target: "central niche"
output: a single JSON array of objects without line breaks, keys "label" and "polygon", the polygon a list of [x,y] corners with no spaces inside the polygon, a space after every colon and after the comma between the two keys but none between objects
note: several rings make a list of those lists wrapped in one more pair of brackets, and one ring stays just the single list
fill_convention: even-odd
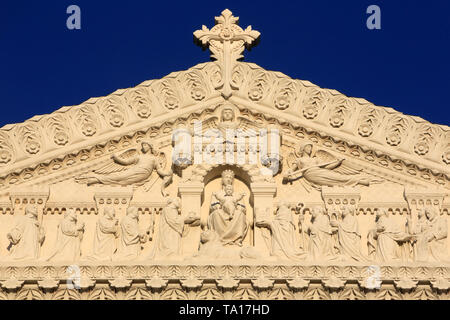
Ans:
[{"label": "central niche", "polygon": [[[223,236],[224,245],[250,246],[254,245],[253,207],[251,203],[251,192],[249,186],[249,177],[242,169],[230,166],[221,166],[214,169],[205,176],[205,187],[203,200],[201,208],[201,215],[202,227],[206,229],[214,229]],[[243,232],[242,221],[248,225],[245,237],[241,241],[239,234]],[[219,193],[219,195],[213,198],[213,193]],[[214,208],[211,210],[212,203],[215,203]],[[227,190],[230,197],[227,199]],[[246,194],[240,199],[242,193]],[[235,201],[228,200],[234,198]],[[232,188],[230,185],[232,180]]]}]

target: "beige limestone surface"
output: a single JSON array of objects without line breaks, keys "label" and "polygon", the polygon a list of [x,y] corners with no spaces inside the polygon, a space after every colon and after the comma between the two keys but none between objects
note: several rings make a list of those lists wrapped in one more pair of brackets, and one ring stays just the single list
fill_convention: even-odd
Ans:
[{"label": "beige limestone surface", "polygon": [[20,124],[8,125],[0,129],[0,299],[450,299],[450,241],[448,234],[450,199],[450,128],[439,125],[327,89],[240,61],[244,51],[256,44],[260,34],[250,27],[242,28],[229,10],[224,10],[211,29],[204,26],[193,34],[201,46],[209,48],[213,60],[157,80],[146,81],[134,88],[119,90],[106,97],[93,98],[78,106],[64,107],[49,115],[37,116]]}]

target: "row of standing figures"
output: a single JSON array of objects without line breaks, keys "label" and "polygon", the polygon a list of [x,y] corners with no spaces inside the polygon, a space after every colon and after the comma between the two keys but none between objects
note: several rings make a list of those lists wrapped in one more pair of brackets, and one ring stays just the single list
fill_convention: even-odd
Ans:
[{"label": "row of standing figures", "polygon": [[[238,258],[325,262],[330,261],[348,261],[366,263],[373,262],[388,263],[414,261],[419,262],[448,262],[447,236],[448,230],[447,219],[439,214],[439,210],[434,207],[426,207],[418,212],[418,218],[413,225],[408,216],[405,228],[400,227],[383,207],[377,211],[374,228],[369,231],[367,236],[368,256],[362,252],[362,242],[354,206],[349,205],[343,206],[337,210],[327,212],[324,207],[318,206],[311,209],[311,220],[305,222],[302,205],[293,208],[300,213],[298,228],[295,227],[292,209],[288,202],[280,201],[275,211],[255,209],[255,227],[259,228],[269,252],[261,252],[252,247],[241,244],[232,246],[223,245],[214,230],[203,229],[200,239],[199,251],[193,258],[229,259]],[[158,233],[149,254],[141,255],[144,244],[154,238],[154,220],[147,229],[140,229],[138,207],[128,207],[125,217],[118,221],[114,207],[105,207],[103,214],[97,221],[91,255],[82,255],[81,246],[86,227],[79,219],[74,209],[67,210],[58,226],[57,237],[54,248],[49,256],[41,257],[41,247],[45,240],[45,231],[38,219],[38,208],[32,205],[25,207],[25,215],[19,216],[13,228],[7,233],[9,254],[1,259],[2,262],[28,261],[70,262],[83,261],[141,261],[183,259],[182,242],[187,230],[186,226],[200,226],[200,219],[194,212],[186,216],[180,214],[181,202],[179,198],[170,198],[161,213]]]},{"label": "row of standing figures", "polygon": [[[417,221],[413,222],[408,214],[405,226],[401,227],[384,207],[378,210],[375,219],[375,227],[368,232],[367,237],[368,254],[362,253],[362,239],[354,206],[347,205],[327,211],[323,206],[314,207],[311,211],[311,220],[306,222],[300,206],[294,209],[299,212],[299,221],[297,231],[294,225],[290,206],[282,201],[278,206],[277,212],[274,217],[268,212],[258,211],[256,225],[267,229],[264,237],[271,250],[271,255],[277,257],[286,257],[292,260],[329,261],[349,261],[367,263],[377,262],[381,264],[415,262],[421,263],[436,262],[450,262],[448,255],[448,227],[447,220],[436,207],[426,207],[418,211]],[[296,232],[299,232],[300,241],[297,240]]]},{"label": "row of standing figures", "polygon": [[[41,247],[45,240],[46,231],[38,219],[38,208],[32,205],[25,207],[25,215],[18,217],[14,226],[6,235],[10,243],[8,247],[9,255],[0,260],[4,262],[25,261],[72,262],[81,261],[130,261],[139,258],[144,244],[153,238],[154,223],[153,219],[148,228],[143,230],[139,225],[139,208],[131,206],[127,208],[126,215],[119,221],[116,217],[116,211],[114,207],[105,207],[103,214],[97,221],[92,249],[92,253],[87,255],[82,254],[81,246],[86,228],[85,223],[79,220],[75,209],[70,209],[65,212],[62,220],[58,225],[55,245],[51,253],[47,256],[41,256]],[[180,227],[180,241],[185,224],[192,224],[198,219],[194,218],[182,218],[179,214],[180,203],[179,199],[170,199],[163,210],[160,231],[161,235],[168,235],[164,229],[168,227],[175,228]],[[181,248],[180,243],[173,242],[165,236],[161,236],[159,242],[153,249],[147,259],[151,259],[157,256],[171,255],[172,248]]]}]

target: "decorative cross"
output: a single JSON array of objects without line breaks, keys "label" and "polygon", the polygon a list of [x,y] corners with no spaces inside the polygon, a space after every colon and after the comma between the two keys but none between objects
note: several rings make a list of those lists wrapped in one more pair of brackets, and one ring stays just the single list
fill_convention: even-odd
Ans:
[{"label": "decorative cross", "polygon": [[260,32],[253,30],[249,25],[244,31],[238,24],[239,18],[234,16],[230,10],[226,9],[221,14],[221,16],[215,18],[216,24],[210,31],[204,24],[201,30],[194,31],[194,37],[203,48],[209,48],[211,52],[211,58],[217,61],[222,70],[222,80],[215,88],[221,91],[224,98],[227,99],[231,96],[234,88],[231,82],[233,69],[237,61],[243,58],[243,53],[246,47],[249,51],[252,46],[256,45],[260,36]]}]

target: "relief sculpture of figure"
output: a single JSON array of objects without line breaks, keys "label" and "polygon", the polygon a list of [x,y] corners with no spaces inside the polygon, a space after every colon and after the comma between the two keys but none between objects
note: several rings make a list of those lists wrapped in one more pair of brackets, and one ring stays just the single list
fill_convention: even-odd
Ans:
[{"label": "relief sculpture of figure", "polygon": [[274,257],[296,261],[301,261],[305,260],[307,254],[300,250],[298,240],[296,236],[295,226],[293,220],[292,213],[288,203],[285,201],[280,201],[275,216],[270,215],[256,216],[256,226],[262,228],[267,228],[270,232],[270,255]]},{"label": "relief sculpture of figure", "polygon": [[419,210],[417,214],[417,220],[413,226],[411,218],[408,214],[407,218],[407,223],[408,231],[413,237],[411,241],[411,246],[412,256],[414,261],[427,261],[427,250],[426,241],[422,241],[421,237],[427,229],[429,222],[427,218],[426,219],[425,208]]},{"label": "relief sculpture of figure", "polygon": [[218,128],[221,132],[224,138],[226,137],[226,131],[229,130],[235,130],[239,127],[239,123],[235,121],[235,114],[234,110],[232,106],[225,106],[222,111],[221,116],[221,120],[218,125]]},{"label": "relief sculpture of figure", "polygon": [[224,188],[225,194],[219,193],[215,193],[215,195],[217,199],[220,203],[224,212],[226,213],[229,220],[231,220],[234,218],[234,214],[238,205],[239,201],[240,201],[245,197],[245,193],[241,193],[236,195],[233,195],[234,189],[233,190],[233,185],[226,185]]},{"label": "relief sculpture of figure", "polygon": [[359,227],[358,222],[355,216],[355,208],[352,206],[343,206],[341,210],[342,214],[342,221],[331,220],[331,225],[337,228],[338,242],[338,246],[341,259],[349,261],[365,262],[369,260],[361,253],[361,235],[359,231]]},{"label": "relief sculpture of figure", "polygon": [[304,214],[305,207],[303,203],[298,203],[295,208],[294,207],[296,213],[298,216],[298,222],[297,227],[298,225],[299,239],[299,248],[305,252],[309,252],[309,238],[307,233],[308,229],[305,220],[305,212]]},{"label": "relief sculpture of figure", "polygon": [[96,229],[94,239],[93,251],[93,255],[87,258],[90,260],[107,261],[111,261],[114,254],[117,248],[116,244],[116,240],[119,234],[118,221],[115,217],[115,211],[114,207],[105,207],[103,216],[99,218],[96,225]]},{"label": "relief sculpture of figure", "polygon": [[[240,197],[233,192],[234,172],[230,170],[225,170],[222,174],[222,190],[213,193],[211,201],[210,212],[207,224],[209,230],[214,230],[218,235],[223,245],[235,245],[242,246],[242,242],[246,235],[248,230],[248,226],[245,213],[245,206],[241,200],[237,201]],[[224,207],[222,203],[219,199],[226,199],[227,195],[226,189],[228,188],[228,194],[231,194],[232,200],[235,204],[234,209],[228,212],[234,212],[232,217],[230,220],[230,215]],[[227,203],[227,207],[233,204]]]},{"label": "relief sculpture of figure", "polygon": [[142,231],[139,227],[139,215],[138,208],[134,207],[129,207],[127,210],[126,216],[122,218],[120,224],[121,236],[119,248],[118,248],[116,253],[113,257],[113,261],[127,261],[136,259],[139,257],[142,250],[142,244],[146,243],[148,239],[147,235],[147,231]]},{"label": "relief sculpture of figure", "polygon": [[373,231],[369,232],[368,243],[369,249],[369,253],[371,252],[370,248],[375,246],[375,254],[371,256],[376,262],[395,262],[401,261],[402,257],[401,245],[411,240],[412,236],[401,230],[399,226],[389,217],[386,208],[382,208],[376,212],[376,227]]},{"label": "relief sculpture of figure", "polygon": [[58,226],[56,242],[56,246],[54,251],[47,259],[47,261],[68,261],[73,262],[79,260],[81,255],[81,241],[82,241],[85,229],[85,225],[84,222],[79,222],[75,209],[69,209],[65,214],[63,219]]},{"label": "relief sculpture of figure", "polygon": [[161,259],[182,259],[182,239],[185,229],[185,225],[191,225],[200,222],[200,217],[195,217],[193,213],[187,217],[185,217],[180,214],[181,204],[181,200],[178,198],[173,199],[168,199],[166,207],[162,211],[159,223],[159,230],[158,237],[155,241],[154,247],[149,257],[147,258],[156,260]]},{"label": "relief sculpture of figure", "polygon": [[362,169],[356,167],[344,159],[338,159],[327,151],[321,150],[315,150],[314,145],[310,142],[306,142],[299,148],[299,152],[292,153],[288,156],[287,161],[290,168],[284,176],[284,182],[291,182],[301,179],[305,188],[309,191],[311,186],[319,190],[323,186],[352,186],[361,185],[368,186],[373,183],[380,183],[382,181],[361,173]]},{"label": "relief sculpture of figure", "polygon": [[152,184],[147,183],[153,172],[155,170],[163,180],[161,191],[164,197],[168,195],[165,189],[172,181],[173,175],[173,170],[163,171],[166,164],[166,157],[164,153],[158,153],[150,142],[146,141],[141,141],[141,151],[134,149],[128,150],[119,155],[114,154],[109,162],[103,166],[86,175],[76,178],[76,182],[88,184],[88,186],[98,184],[117,186],[127,186],[132,185],[137,187],[147,184],[144,188],[146,192],[151,188],[156,180]]},{"label": "relief sculpture of figure", "polygon": [[7,235],[7,237],[10,242],[9,250],[11,254],[5,259],[8,261],[16,261],[37,260],[40,254],[40,250],[45,238],[45,230],[38,221],[38,208],[30,205],[25,208],[25,215],[18,217],[14,227]]},{"label": "relief sculpture of figure", "polygon": [[[213,116],[203,121],[202,126],[203,130],[208,131],[209,135],[215,132],[224,139],[234,137],[241,131],[241,133],[249,134],[250,133],[256,134],[256,131],[251,131],[253,130],[262,128],[261,124],[250,120],[245,117],[239,116],[236,115],[236,108],[233,106],[228,104],[223,107],[220,113],[220,118]],[[233,135],[227,137],[227,133]]]},{"label": "relief sculpture of figure", "polygon": [[321,261],[323,260],[327,261],[337,259],[333,252],[333,240],[332,236],[335,229],[331,225],[330,220],[323,207],[319,206],[312,209],[311,223],[308,227],[307,234],[308,232],[310,240],[309,247],[309,259]]},{"label": "relief sculpture of figure", "polygon": [[416,241],[417,255],[416,261],[423,262],[449,262],[447,242],[448,230],[447,218],[439,216],[439,210],[434,207],[426,207],[424,211],[427,221],[421,224],[421,227],[414,236],[414,240]]}]

